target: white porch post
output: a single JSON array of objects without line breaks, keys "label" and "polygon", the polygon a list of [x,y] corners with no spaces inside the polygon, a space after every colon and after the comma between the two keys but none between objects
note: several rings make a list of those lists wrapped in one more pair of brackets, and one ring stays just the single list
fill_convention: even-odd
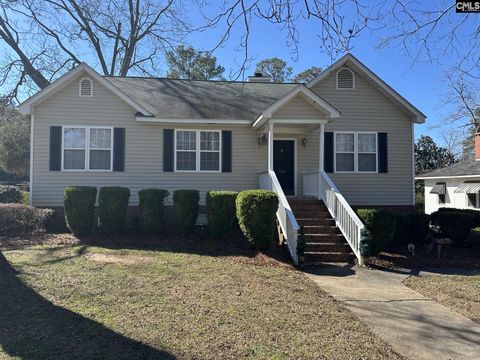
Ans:
[{"label": "white porch post", "polygon": [[273,128],[274,124],[273,123],[269,123],[268,126],[268,169],[269,171],[273,171]]},{"label": "white porch post", "polygon": [[318,198],[320,199],[322,198],[321,193],[322,195],[322,180],[321,171],[323,171],[324,167],[324,137],[325,123],[321,123],[320,128],[319,149],[319,166],[318,177],[319,185],[318,183],[319,194]]}]

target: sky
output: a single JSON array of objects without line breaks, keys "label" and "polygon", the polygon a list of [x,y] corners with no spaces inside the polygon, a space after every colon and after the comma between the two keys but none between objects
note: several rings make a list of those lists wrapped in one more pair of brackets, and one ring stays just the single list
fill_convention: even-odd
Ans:
[{"label": "sky", "polygon": [[[415,134],[417,139],[420,135],[431,135],[437,143],[444,145],[442,133],[446,133],[445,117],[453,110],[451,106],[446,106],[444,100],[448,91],[445,82],[445,65],[453,63],[456,59],[447,55],[441,59],[443,65],[426,62],[415,62],[408,56],[401,47],[388,47],[379,49],[377,45],[381,36],[385,35],[386,31],[380,31],[373,33],[367,30],[354,40],[351,53],[415,106],[428,116],[425,124],[415,125]],[[291,49],[287,46],[285,33],[280,30],[275,26],[264,21],[252,20],[249,54],[255,59],[246,75],[251,75],[254,71],[254,65],[257,61],[275,56],[283,59],[293,67],[295,74],[313,65],[325,68],[331,63],[331,58],[322,52],[317,34],[319,33],[318,22],[301,20],[297,21],[298,28],[300,35],[299,40],[298,59],[292,58]],[[215,53],[219,63],[228,69],[238,69],[238,65],[242,59],[243,54],[234,48],[238,45],[241,32],[236,29],[225,47],[218,49]],[[218,32],[212,31],[208,33],[199,33],[189,38],[191,45],[198,48],[207,49],[213,45],[218,37]],[[458,128],[460,124],[454,124],[452,128]],[[442,31],[451,29],[438,29]],[[438,1],[439,4],[446,1]]]},{"label": "sky", "polygon": [[[443,145],[442,133],[446,133],[446,125],[440,126],[453,108],[443,105],[448,89],[445,82],[445,69],[455,61],[455,57],[446,55],[441,58],[441,63],[414,62],[405,53],[402,47],[387,47],[380,49],[376,46],[381,38],[391,30],[387,26],[383,29],[372,33],[366,29],[358,38],[353,40],[351,53],[415,106],[428,116],[425,124],[415,126],[415,134],[417,138],[421,135],[431,135],[437,143]],[[298,58],[292,55],[292,49],[288,46],[286,34],[275,25],[259,19],[252,18],[250,31],[249,56],[254,58],[245,75],[253,75],[255,63],[265,58],[278,57],[288,62],[296,74],[311,66],[325,68],[333,61],[322,50],[318,35],[320,31],[319,24],[314,20],[297,19],[296,24],[299,36]],[[244,29],[238,26],[233,28],[229,41],[214,52],[218,63],[226,68],[225,76],[228,77],[229,73],[237,71],[243,59],[243,51],[237,47]],[[214,47],[225,28],[221,26],[204,32],[195,32],[184,41],[198,49],[209,50]],[[93,55],[92,49],[87,48],[78,50],[82,53],[82,60],[97,68]],[[451,0],[437,0],[425,2],[412,0],[409,4],[415,3],[424,6],[450,4]],[[194,25],[200,24],[202,18],[194,8],[187,8],[190,19]],[[210,0],[210,6],[203,7],[206,15],[213,15],[212,9],[218,14],[218,3],[222,0]],[[441,25],[440,31],[450,31],[448,22]],[[351,20],[348,7],[345,11],[346,21]],[[163,63],[165,72],[157,75],[165,76],[167,68]],[[456,19],[457,14],[451,13],[452,19]],[[461,37],[468,34],[457,34]],[[370,0],[376,4],[377,0]],[[473,21],[472,27],[476,25]]]}]

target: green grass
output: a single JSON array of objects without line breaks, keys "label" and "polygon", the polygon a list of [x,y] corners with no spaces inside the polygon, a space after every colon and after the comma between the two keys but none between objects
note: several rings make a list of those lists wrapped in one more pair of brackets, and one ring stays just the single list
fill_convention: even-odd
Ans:
[{"label": "green grass", "polygon": [[[45,245],[4,246],[0,258],[0,359],[89,359],[93,358],[120,359],[331,359],[394,359],[399,357],[354,316],[299,272],[274,261],[260,263],[248,254],[225,255],[202,253],[195,246],[191,253],[186,252],[190,243],[178,246],[138,249],[130,248],[114,245],[90,246],[76,242],[64,244],[56,238]],[[194,239],[196,246],[210,239]],[[214,249],[222,243],[205,246]]]},{"label": "green grass", "polygon": [[480,324],[480,275],[465,276],[457,275],[429,275],[427,276],[411,276],[404,281],[406,285],[428,297],[432,298],[455,311],[469,318]]}]

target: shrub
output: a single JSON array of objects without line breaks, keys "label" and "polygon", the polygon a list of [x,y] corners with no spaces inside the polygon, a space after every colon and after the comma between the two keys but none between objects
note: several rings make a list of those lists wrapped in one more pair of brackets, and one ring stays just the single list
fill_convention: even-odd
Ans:
[{"label": "shrub", "polygon": [[129,188],[119,187],[102,187],[99,191],[99,216],[101,224],[101,231],[108,234],[119,234],[124,230],[130,194]]},{"label": "shrub", "polygon": [[206,207],[209,229],[213,236],[222,237],[232,230],[236,220],[236,212],[235,201],[238,194],[237,192],[229,191],[209,191],[206,196]]},{"label": "shrub", "polygon": [[22,196],[20,191],[18,187],[17,186],[5,185],[0,185],[0,203],[21,203],[22,201]]},{"label": "shrub", "polygon": [[35,233],[42,232],[46,230],[47,223],[55,212],[51,209],[44,209],[36,208],[21,204],[0,204],[0,235],[31,235]]},{"label": "shrub", "polygon": [[371,236],[371,242],[369,248],[370,255],[376,255],[387,248],[390,244],[394,237],[395,229],[395,215],[383,209],[358,209],[357,212],[359,216],[364,223]]},{"label": "shrub", "polygon": [[29,203],[30,195],[28,191],[21,191],[21,195],[22,199],[21,203],[25,205],[29,205]]},{"label": "shrub", "polygon": [[148,234],[157,234],[161,232],[163,228],[164,216],[164,203],[166,198],[169,194],[167,190],[155,189],[146,189],[139,191],[139,224],[142,231]]},{"label": "shrub", "polygon": [[178,190],[174,192],[173,198],[174,206],[174,215],[173,213],[174,222],[177,232],[182,235],[186,235],[192,233],[194,230],[196,222],[198,216],[199,206],[199,192],[196,190]]},{"label": "shrub", "polygon": [[445,212],[464,213],[472,215],[474,217],[475,227],[480,227],[480,211],[471,209],[465,209],[447,208],[439,208],[438,212]]},{"label": "shrub", "polygon": [[64,207],[66,224],[72,233],[76,235],[85,235],[91,233],[94,227],[95,204],[97,191],[96,187],[79,186],[81,187],[69,187],[65,188],[64,199]]},{"label": "shrub", "polygon": [[431,214],[431,219],[434,224],[439,226],[443,236],[448,237],[456,243],[459,244],[468,238],[471,229],[475,227],[476,221],[475,215],[461,210],[452,210],[448,211],[438,211]]},{"label": "shrub", "polygon": [[395,225],[395,229],[393,241],[396,245],[402,245],[407,244],[411,241],[410,220],[409,216],[406,214],[395,214],[396,220]]},{"label": "shrub", "polygon": [[274,192],[263,190],[247,190],[239,193],[236,200],[236,213],[239,224],[242,231],[249,241],[256,247],[261,250],[269,248],[272,242],[275,226],[276,213],[278,206],[278,197]]},{"label": "shrub", "polygon": [[408,224],[410,236],[413,241],[417,243],[424,243],[427,241],[427,237],[429,230],[430,216],[423,213],[415,212],[407,215],[408,219]]}]

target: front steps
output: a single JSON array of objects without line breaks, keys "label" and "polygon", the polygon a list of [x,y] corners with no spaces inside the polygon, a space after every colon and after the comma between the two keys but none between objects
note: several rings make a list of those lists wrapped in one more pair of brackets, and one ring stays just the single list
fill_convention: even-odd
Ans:
[{"label": "front steps", "polygon": [[355,257],[348,244],[338,228],[336,227],[335,223],[323,202],[321,200],[310,198],[289,198],[288,200],[297,221],[300,226],[304,226],[305,242],[304,265],[312,265],[320,263],[350,263],[354,261]]}]

